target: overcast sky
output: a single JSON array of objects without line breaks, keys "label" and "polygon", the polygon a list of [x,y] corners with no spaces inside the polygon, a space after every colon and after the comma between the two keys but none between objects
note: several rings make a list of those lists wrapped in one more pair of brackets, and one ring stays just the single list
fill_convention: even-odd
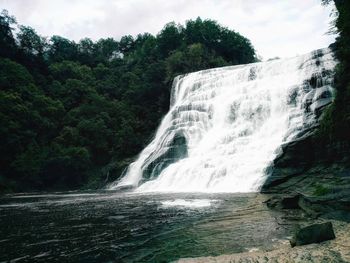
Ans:
[{"label": "overcast sky", "polygon": [[113,37],[118,40],[121,36],[129,34],[134,35],[146,32],[154,34],[158,33],[166,23],[172,21],[183,24],[186,20],[195,18],[199,16],[203,19],[214,19],[222,25],[234,30],[249,38],[259,54],[265,59],[277,56],[282,57],[292,56],[305,53],[315,49],[325,47],[334,41],[334,36],[327,34],[329,27],[331,7],[325,7],[320,4],[321,0],[0,0],[0,8],[9,10],[10,14],[15,16],[20,24],[31,26],[40,34],[44,36],[60,35],[77,41],[82,38],[87,37],[96,40],[100,38]]}]

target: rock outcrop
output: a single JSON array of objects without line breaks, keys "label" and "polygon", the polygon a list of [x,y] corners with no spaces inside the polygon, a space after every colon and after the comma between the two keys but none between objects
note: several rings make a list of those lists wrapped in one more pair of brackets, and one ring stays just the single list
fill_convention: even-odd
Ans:
[{"label": "rock outcrop", "polygon": [[335,236],[332,224],[331,222],[325,222],[327,223],[314,224],[304,227],[298,230],[297,231],[290,242],[292,247],[297,246],[310,244],[314,243],[318,243],[329,240],[335,239]]},{"label": "rock outcrop", "polygon": [[[271,192],[278,193],[301,191],[309,193],[317,190],[316,188],[324,184],[328,186],[348,186],[350,183],[350,142],[344,142],[325,145],[321,145],[312,135],[300,138],[292,142],[282,146],[282,151],[275,159],[267,171],[268,175],[266,180],[260,191],[267,193]],[[316,195],[323,194],[321,192]],[[337,189],[340,191],[343,189]]]},{"label": "rock outcrop", "polygon": [[314,263],[318,262],[337,263],[343,263],[350,262],[350,255],[349,251],[350,237],[349,233],[350,229],[350,225],[342,222],[333,221],[336,238],[335,240],[331,240],[317,244],[312,244],[301,246],[292,247],[286,243],[281,244],[279,247],[271,251],[264,251],[258,250],[253,252],[249,252],[226,255],[222,255],[215,257],[187,258],[178,260],[177,262],[186,263],[198,263],[203,262],[224,263],[229,262],[236,263],[257,263],[255,262],[264,263],[274,262],[283,263],[288,263],[292,262],[299,263]]}]

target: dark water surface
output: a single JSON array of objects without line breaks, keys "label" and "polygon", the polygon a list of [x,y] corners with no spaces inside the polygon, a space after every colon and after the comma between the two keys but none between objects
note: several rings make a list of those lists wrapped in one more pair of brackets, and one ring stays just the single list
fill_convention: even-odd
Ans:
[{"label": "dark water surface", "polygon": [[282,215],[267,209],[263,202],[267,197],[257,194],[149,194],[145,195],[126,193],[104,192],[71,193],[7,195],[0,198],[0,262],[168,262],[183,257],[206,256],[248,251],[255,248],[268,249],[285,240],[291,224],[280,224]]}]

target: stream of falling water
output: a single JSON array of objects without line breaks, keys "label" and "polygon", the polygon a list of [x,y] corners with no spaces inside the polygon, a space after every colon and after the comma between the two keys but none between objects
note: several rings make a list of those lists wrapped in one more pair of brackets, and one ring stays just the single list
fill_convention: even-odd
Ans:
[{"label": "stream of falling water", "polygon": [[319,110],[332,101],[333,70],[335,62],[330,49],[321,49],[308,54],[291,58],[200,71],[177,77],[173,84],[170,109],[162,121],[153,140],[140,154],[136,160],[128,168],[122,179],[112,184],[109,188],[132,187],[141,192],[246,192],[257,191],[267,177],[265,171],[279,151],[281,145],[295,138],[314,124]]}]

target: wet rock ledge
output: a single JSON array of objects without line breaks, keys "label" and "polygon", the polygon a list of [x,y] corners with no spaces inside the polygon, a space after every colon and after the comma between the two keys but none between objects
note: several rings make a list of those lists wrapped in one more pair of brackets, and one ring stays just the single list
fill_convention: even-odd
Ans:
[{"label": "wet rock ledge", "polygon": [[201,262],[216,263],[222,263],[226,262],[235,263],[311,263],[343,263],[350,262],[350,224],[340,221],[332,221],[334,228],[336,239],[323,242],[319,244],[312,244],[301,246],[291,247],[289,243],[283,244],[273,251],[259,251],[233,254],[214,257],[186,258],[178,260],[177,262],[186,263],[197,263]]}]

